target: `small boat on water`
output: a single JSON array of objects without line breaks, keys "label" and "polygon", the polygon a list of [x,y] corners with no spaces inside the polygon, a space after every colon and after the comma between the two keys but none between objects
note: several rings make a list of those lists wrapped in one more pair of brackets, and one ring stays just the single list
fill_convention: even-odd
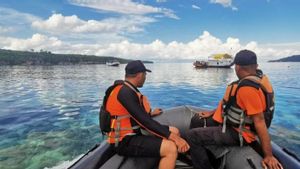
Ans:
[{"label": "small boat on water", "polygon": [[[158,165],[159,159],[155,158],[137,157],[127,157],[115,155],[106,161],[103,165],[99,166],[99,159],[109,147],[108,142],[104,141],[100,144],[95,146],[79,159],[79,160],[69,167],[69,169],[157,169]],[[212,164],[216,164],[215,168],[222,169],[262,169],[261,163],[262,157],[254,150],[249,146],[240,147],[236,146],[220,147],[214,146],[207,147],[212,154]],[[166,110],[160,115],[155,117],[154,119],[163,124],[178,127],[183,138],[185,134],[189,129],[191,119],[196,112],[205,110],[198,107],[188,106],[179,106]],[[281,163],[284,169],[300,169],[300,161],[298,157],[292,153],[272,142],[272,150],[274,155]],[[192,164],[187,155],[181,154],[176,163],[176,169],[192,169]]]},{"label": "small boat on water", "polygon": [[207,61],[202,60],[200,61],[196,60],[193,64],[195,68],[205,68],[209,67],[222,68],[230,68],[233,64],[233,57],[231,55],[227,54],[215,54],[211,56],[209,56]]},{"label": "small boat on water", "polygon": [[207,68],[207,62],[205,61],[195,61],[193,64],[195,68]]},{"label": "small boat on water", "polygon": [[120,62],[116,60],[112,61],[108,61],[107,60],[106,65],[111,66],[119,66],[120,64]]}]

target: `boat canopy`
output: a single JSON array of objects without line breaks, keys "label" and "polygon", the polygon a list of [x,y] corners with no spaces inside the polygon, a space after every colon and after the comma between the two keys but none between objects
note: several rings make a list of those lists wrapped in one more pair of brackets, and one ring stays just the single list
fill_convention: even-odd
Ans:
[{"label": "boat canopy", "polygon": [[233,59],[232,56],[226,53],[224,54],[215,54],[210,57],[212,59],[216,60],[229,59]]}]

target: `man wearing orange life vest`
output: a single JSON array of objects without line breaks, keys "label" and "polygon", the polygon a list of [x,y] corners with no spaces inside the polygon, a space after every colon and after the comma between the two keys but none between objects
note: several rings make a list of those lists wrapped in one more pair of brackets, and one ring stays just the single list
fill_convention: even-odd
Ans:
[{"label": "man wearing orange life vest", "polygon": [[[212,169],[205,147],[209,145],[241,145],[254,143],[256,135],[259,138],[263,154],[262,167],[270,169],[282,169],[281,165],[273,155],[271,145],[270,138],[268,133],[264,115],[266,115],[267,103],[266,95],[263,91],[259,83],[264,82],[267,89],[268,87],[273,95],[273,90],[271,85],[266,76],[261,73],[258,69],[256,54],[254,52],[247,50],[242,50],[236,54],[234,61],[236,74],[239,80],[228,86],[223,99],[215,110],[208,112],[200,112],[192,119],[191,124],[192,128],[187,135],[187,140],[192,149],[190,149],[193,163],[195,169]],[[258,83],[251,81],[254,79],[258,79]],[[270,102],[274,102],[273,97]],[[274,111],[274,107],[269,108]]]},{"label": "man wearing orange life vest", "polygon": [[[114,88],[107,99],[106,109],[110,114],[112,118],[111,125],[112,130],[109,132],[107,141],[111,144],[111,148],[120,155],[138,157],[160,157],[159,168],[172,169],[175,167],[175,163],[177,156],[177,152],[188,152],[189,146],[185,140],[180,137],[178,129],[174,127],[163,125],[152,119],[151,116],[157,115],[161,113],[161,109],[156,109],[152,112],[146,97],[141,94],[138,88],[142,87],[146,79],[146,72],[150,72],[139,59],[128,63],[125,68],[126,73],[125,80]],[[146,130],[153,135],[143,135],[140,130],[141,128]]]}]

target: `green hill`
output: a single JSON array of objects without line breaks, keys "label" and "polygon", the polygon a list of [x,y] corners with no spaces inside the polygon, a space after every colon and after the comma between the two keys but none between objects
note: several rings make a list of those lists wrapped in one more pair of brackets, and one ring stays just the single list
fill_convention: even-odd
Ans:
[{"label": "green hill", "polygon": [[300,62],[300,55],[295,55],[291,56],[283,58],[276,60],[271,60],[268,62]]},{"label": "green hill", "polygon": [[[22,51],[6,50],[0,49],[0,65],[60,65],[81,64],[104,64],[108,61],[115,60],[119,61],[122,65],[122,63],[127,63],[132,60],[108,56],[98,56],[90,55],[68,54],[54,54],[48,51],[32,52],[26,51]],[[151,63],[153,62],[146,61],[144,62]]]}]

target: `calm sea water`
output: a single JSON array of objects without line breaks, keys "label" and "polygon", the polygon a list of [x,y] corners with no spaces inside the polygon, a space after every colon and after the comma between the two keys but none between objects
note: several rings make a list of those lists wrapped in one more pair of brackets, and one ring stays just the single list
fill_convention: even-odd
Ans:
[{"label": "calm sea water", "polygon": [[[37,169],[54,167],[59,169],[61,163],[75,158],[84,153],[94,145],[102,140],[98,127],[98,111],[105,89],[116,79],[123,79],[125,64],[118,67],[110,67],[103,65],[78,65],[74,66],[16,66],[10,67],[4,66],[0,67],[0,169]],[[222,97],[226,84],[236,79],[234,69],[194,69],[191,63],[157,63],[147,65],[153,72],[148,74],[146,83],[141,91],[149,97],[153,107],[167,108],[182,105],[190,105],[199,106],[209,109],[213,109]],[[259,65],[269,77],[273,84],[276,94],[276,112],[270,131],[273,139],[276,143],[287,148],[300,155],[300,72],[300,63],[266,63]]]}]

